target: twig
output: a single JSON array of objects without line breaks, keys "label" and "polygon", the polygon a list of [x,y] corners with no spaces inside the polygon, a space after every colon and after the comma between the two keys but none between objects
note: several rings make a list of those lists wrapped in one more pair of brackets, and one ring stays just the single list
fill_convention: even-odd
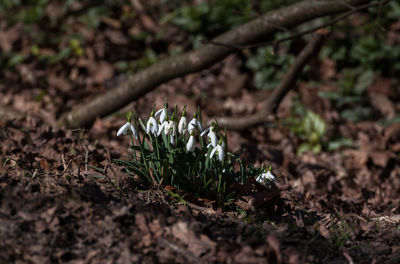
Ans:
[{"label": "twig", "polygon": [[[115,88],[103,94],[96,97],[91,101],[61,116],[58,121],[58,125],[66,125],[72,127],[80,127],[89,125],[99,116],[103,116],[111,113],[117,110],[151,90],[160,84],[173,79],[191,73],[206,69],[225,58],[237,50],[231,47],[223,47],[209,44],[203,46],[198,49],[178,55],[169,57],[129,77]],[[272,35],[277,32],[277,27],[271,25],[278,25],[283,28],[291,28],[310,20],[347,11],[348,8],[336,0],[328,0],[324,1],[314,0],[305,0],[281,9],[271,12],[222,34],[211,41],[214,43],[223,43],[224,45],[243,46],[251,44]],[[368,0],[349,0],[348,3],[352,6],[359,6],[369,2]]]},{"label": "twig", "polygon": [[348,3],[344,0],[337,0],[347,7],[353,10],[357,8],[352,5]]},{"label": "twig", "polygon": [[[262,42],[254,44],[246,45],[238,45],[213,41],[203,40],[203,43],[206,43],[215,45],[234,49],[238,50],[254,48],[270,45],[274,45],[274,47],[281,43],[298,38],[298,37],[316,32],[317,30],[332,26],[338,22],[359,11],[373,7],[379,5],[379,9],[385,4],[392,0],[381,0],[376,3],[365,4],[358,7],[355,7],[347,3],[345,6],[351,8],[351,10],[323,24],[301,32],[291,35],[287,37],[272,41]],[[338,1],[344,4],[345,1]]]},{"label": "twig", "polygon": [[304,66],[314,54],[318,52],[327,34],[327,31],[319,31],[314,34],[312,39],[300,53],[296,58],[296,59],[289,69],[284,78],[274,90],[269,97],[261,110],[259,110],[256,114],[242,117],[217,117],[218,124],[222,127],[226,127],[227,129],[240,130],[269,121],[273,118],[272,115],[278,107],[280,102],[287,93],[294,85]]},{"label": "twig", "polygon": [[84,141],[83,143],[83,146],[85,150],[85,171],[89,170],[88,169],[88,165],[87,167],[88,162],[89,150],[86,145]]},{"label": "twig", "polygon": [[61,158],[63,167],[64,168],[63,171],[64,172],[67,170],[72,161],[73,160],[69,160],[69,162],[67,163],[65,162],[65,158],[64,154],[61,154]]}]

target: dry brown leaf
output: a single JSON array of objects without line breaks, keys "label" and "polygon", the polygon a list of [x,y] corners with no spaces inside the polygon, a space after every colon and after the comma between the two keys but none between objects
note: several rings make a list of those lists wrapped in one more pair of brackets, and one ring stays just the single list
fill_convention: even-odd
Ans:
[{"label": "dry brown leaf", "polygon": [[108,62],[104,61],[101,61],[90,65],[90,69],[91,77],[94,83],[102,83],[112,77],[114,73],[114,69]]},{"label": "dry brown leaf", "polygon": [[20,38],[20,32],[22,28],[22,24],[21,24],[18,23],[6,30],[0,29],[0,45],[1,49],[5,52],[10,52],[12,49],[14,42]]},{"label": "dry brown leaf", "polygon": [[105,36],[114,44],[117,45],[124,45],[128,44],[128,40],[121,31],[117,30],[113,30],[109,29],[104,32]]}]

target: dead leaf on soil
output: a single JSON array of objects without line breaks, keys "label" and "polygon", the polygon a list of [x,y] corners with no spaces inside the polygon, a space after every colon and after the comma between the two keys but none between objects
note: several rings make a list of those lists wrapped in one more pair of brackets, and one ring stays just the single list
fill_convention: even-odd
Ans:
[{"label": "dead leaf on soil", "polygon": [[214,252],[216,245],[216,243],[212,241],[205,235],[200,236],[200,240],[190,228],[187,222],[179,221],[171,227],[170,231],[173,236],[186,245],[188,250],[193,253],[196,257],[200,257],[208,252]]}]

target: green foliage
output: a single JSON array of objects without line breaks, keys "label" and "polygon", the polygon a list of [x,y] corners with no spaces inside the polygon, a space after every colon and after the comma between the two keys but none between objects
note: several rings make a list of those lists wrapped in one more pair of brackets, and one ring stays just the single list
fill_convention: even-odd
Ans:
[{"label": "green foliage", "polygon": [[338,138],[334,140],[330,140],[328,143],[327,150],[329,151],[333,151],[339,149],[343,147],[351,147],[353,146],[353,142],[351,139],[347,138]]},{"label": "green foliage", "polygon": [[297,155],[301,155],[304,151],[313,151],[316,155],[322,150],[333,151],[339,149],[343,147],[352,147],[353,143],[351,139],[340,137],[333,136],[332,138],[325,138],[327,130],[327,124],[320,116],[313,112],[309,110],[302,104],[297,100],[295,100],[292,110],[293,116],[286,119],[285,121],[289,123],[291,132],[295,134],[302,142],[299,146],[297,150]]},{"label": "green foliage", "polygon": [[[228,0],[220,1],[205,1],[198,5],[194,6],[186,6],[182,7],[173,13],[172,17],[168,18],[172,24],[179,26],[191,34],[190,38],[193,42],[193,46],[196,48],[202,45],[198,38],[202,36],[208,36],[205,38],[210,38],[216,34],[237,26],[255,18],[258,13],[262,13],[276,9],[285,5],[288,5],[297,2],[292,0],[282,0],[264,1],[257,3],[250,1],[236,0],[232,1]],[[254,86],[259,89],[274,89],[293,61],[295,56],[287,51],[291,42],[289,41],[280,45],[285,49],[281,50],[276,55],[272,46],[268,46],[259,48],[247,58],[245,66],[254,73]],[[274,37],[277,39],[288,36],[288,33],[279,33]]]},{"label": "green foliage", "polygon": [[297,151],[297,155],[301,155],[304,151],[312,151],[317,154],[322,150],[323,144],[323,138],[326,132],[327,128],[326,122],[317,114],[307,109],[299,100],[295,100],[292,109],[293,116],[285,119],[285,122],[289,123],[291,132],[298,136],[302,142],[299,146]]},{"label": "green foliage", "polygon": [[15,6],[17,6],[21,5],[21,0],[2,0],[0,4],[0,12],[3,12],[8,10]]},{"label": "green foliage", "polygon": [[338,82],[340,89],[339,91],[332,91],[328,92],[324,91],[320,91],[318,95],[324,98],[330,99],[332,101],[333,105],[340,113],[342,117],[354,122],[365,120],[370,118],[371,110],[368,99],[365,95],[366,88],[373,82],[373,71],[365,71],[363,72],[361,68],[353,68],[351,69],[343,69],[341,76]]},{"label": "green foliage", "polygon": [[[226,136],[221,133],[217,126],[214,127],[216,134],[219,139],[218,145],[214,146],[211,143],[207,145],[202,136],[196,135],[191,131],[191,137],[200,143],[192,149],[188,147],[190,141],[188,131],[181,134],[171,132],[157,131],[157,135],[151,134],[141,120],[137,121],[135,119],[136,127],[143,133],[139,133],[137,139],[131,138],[132,145],[130,146],[132,153],[130,160],[115,160],[116,163],[125,167],[125,172],[130,175],[138,175],[142,182],[147,185],[156,184],[164,184],[173,186],[178,189],[192,193],[200,197],[216,200],[219,206],[224,206],[234,198],[235,194],[230,188],[232,183],[244,183],[248,178],[257,176],[263,172],[263,168],[256,168],[252,165],[248,165],[240,159],[240,153],[233,153],[226,151]],[[166,117],[176,125],[173,116],[177,116],[175,111],[171,117]],[[222,159],[219,158],[219,150],[224,154]],[[218,146],[223,148],[215,151]]]},{"label": "green foliage", "polygon": [[400,123],[400,114],[396,114],[393,118],[388,119],[384,119],[379,121],[381,124],[382,125],[386,127],[390,125],[396,124]]},{"label": "green foliage", "polygon": [[353,229],[347,220],[342,217],[338,211],[336,211],[335,215],[331,216],[332,220],[330,220],[334,223],[329,229],[329,240],[331,244],[334,248],[342,249],[346,242],[350,240],[351,238],[351,232]]},{"label": "green foliage", "polygon": [[150,48],[149,48],[145,50],[144,55],[142,58],[137,61],[137,62],[139,69],[142,69],[147,67],[157,62],[157,54]]},{"label": "green foliage", "polygon": [[81,21],[89,27],[93,28],[97,28],[100,24],[102,15],[103,16],[107,16],[108,14],[108,10],[106,6],[103,5],[100,5],[92,7],[85,12],[80,18]]},{"label": "green foliage", "polygon": [[175,12],[171,18],[170,22],[180,27],[189,32],[199,35],[209,35],[214,32],[220,32],[241,24],[250,20],[254,15],[250,1],[242,0],[220,0],[218,1],[202,1],[199,5],[191,6],[183,6]]},{"label": "green foliage", "polygon": [[324,46],[321,52],[321,57],[328,57],[336,61],[337,65],[349,66],[359,68],[360,72],[372,71],[384,76],[392,78],[399,78],[400,64],[400,46],[394,41],[388,41],[389,37],[386,31],[381,30],[382,27],[388,29],[393,23],[397,21],[400,14],[400,4],[396,1],[391,1],[381,9],[377,8],[373,8],[369,10],[371,14],[364,23],[356,27],[349,27],[347,24],[335,26],[335,30],[338,34],[334,38],[330,38],[329,44]]},{"label": "green foliage", "polygon": [[[275,54],[272,46],[265,46],[257,49],[255,54],[248,57],[246,63],[246,67],[251,70],[254,74],[254,86],[259,89],[274,89],[278,85],[279,81],[285,74],[290,66],[294,62],[295,56],[286,52]],[[277,38],[279,38],[285,34],[277,34]],[[289,42],[281,45],[288,47]]]}]

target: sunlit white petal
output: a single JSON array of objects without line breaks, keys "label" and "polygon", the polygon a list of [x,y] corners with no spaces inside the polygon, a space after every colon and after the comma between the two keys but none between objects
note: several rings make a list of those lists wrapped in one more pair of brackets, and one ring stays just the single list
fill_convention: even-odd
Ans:
[{"label": "sunlit white petal", "polygon": [[197,120],[194,118],[189,122],[188,127],[188,132],[191,133],[195,130],[197,126],[196,124]]},{"label": "sunlit white petal", "polygon": [[117,136],[123,135],[126,135],[127,134],[130,123],[129,122],[125,123],[119,130],[118,129]]},{"label": "sunlit white petal", "polygon": [[219,144],[215,147],[214,147],[210,154],[210,160],[215,154],[218,156],[216,156],[218,160],[223,161],[224,161],[225,153],[225,151],[222,145]]},{"label": "sunlit white petal", "polygon": [[276,177],[269,171],[266,172],[261,174],[257,176],[256,181],[266,186],[269,186],[270,184],[270,182],[272,182],[276,180]]},{"label": "sunlit white petal", "polygon": [[136,130],[131,123],[128,122],[126,123],[118,130],[117,135],[117,136],[129,134],[128,133],[130,130],[132,134],[135,138],[136,140],[138,137],[138,135]]},{"label": "sunlit white petal", "polygon": [[[165,121],[159,126],[157,136],[161,136],[160,135],[164,129],[165,132],[166,128],[164,127],[168,126],[168,122],[166,121]],[[165,134],[167,134],[166,132]]]},{"label": "sunlit white petal", "polygon": [[213,149],[210,154],[210,160],[212,158],[217,150],[217,147],[213,148]]},{"label": "sunlit white petal", "polygon": [[200,121],[195,118],[194,118],[189,122],[188,126],[188,130],[190,134],[192,131],[196,133],[197,134],[201,133],[203,130],[202,126]]},{"label": "sunlit white petal", "polygon": [[157,135],[158,131],[158,127],[159,129],[157,122],[154,117],[150,116],[150,117],[147,123],[146,128],[146,133],[149,134]]},{"label": "sunlit white petal", "polygon": [[138,139],[138,134],[136,130],[132,124],[130,124],[130,129],[135,139]]},{"label": "sunlit white petal", "polygon": [[186,148],[188,152],[192,152],[194,150],[195,146],[195,139],[194,135],[191,135],[187,143]]},{"label": "sunlit white petal", "polygon": [[187,126],[188,128],[186,117],[184,116],[182,116],[178,125],[178,131],[180,135],[181,133],[181,135],[187,132]]},{"label": "sunlit white petal", "polygon": [[208,132],[209,130],[210,132],[210,127],[206,129],[199,135],[202,136]]},{"label": "sunlit white petal", "polygon": [[208,139],[213,147],[216,147],[218,143],[217,135],[216,134],[213,130],[214,129],[210,129],[210,133],[209,131],[207,138],[208,136]]},{"label": "sunlit white petal", "polygon": [[177,127],[176,128],[176,123],[172,120],[170,120],[169,123],[169,134],[173,135],[174,136],[176,135]]},{"label": "sunlit white petal", "polygon": [[197,124],[197,126],[200,132],[204,131],[203,130],[203,128],[201,122],[197,119],[196,118]]},{"label": "sunlit white petal", "polygon": [[220,145],[216,146],[218,147],[218,159],[221,161],[225,160],[224,159],[225,153],[224,148]]},{"label": "sunlit white petal", "polygon": [[156,113],[155,116],[158,117],[156,116],[160,115],[160,120],[159,118],[160,123],[163,123],[165,120],[167,115],[167,111],[166,108],[161,108],[163,109],[159,109]]}]

